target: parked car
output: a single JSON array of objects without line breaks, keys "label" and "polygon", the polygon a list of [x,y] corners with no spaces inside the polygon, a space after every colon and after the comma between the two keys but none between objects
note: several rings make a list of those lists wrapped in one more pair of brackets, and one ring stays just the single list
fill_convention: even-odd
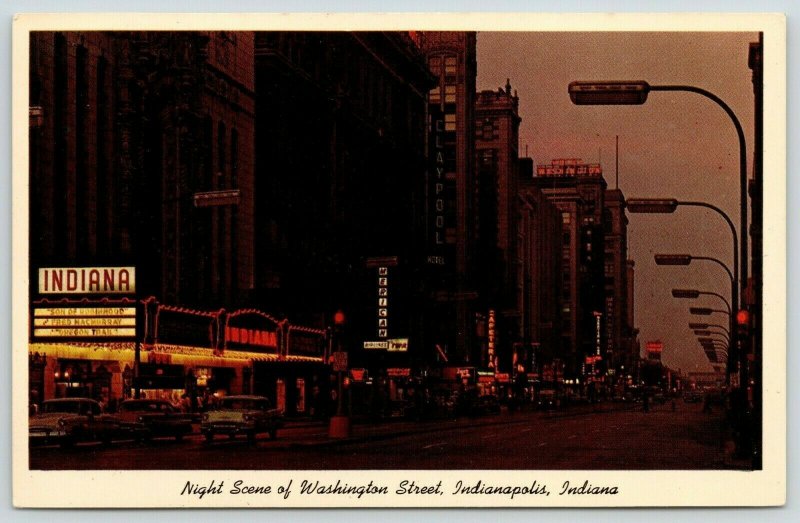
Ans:
[{"label": "parked car", "polygon": [[128,431],[136,437],[148,440],[157,437],[174,437],[178,442],[192,430],[192,421],[189,415],[182,413],[166,400],[150,399],[131,399],[122,402],[119,406],[118,413],[122,429]]},{"label": "parked car", "polygon": [[219,400],[215,408],[203,414],[201,424],[201,431],[204,435],[207,442],[213,441],[215,435],[219,434],[228,435],[231,439],[240,434],[246,436],[248,441],[254,443],[258,433],[267,433],[274,440],[277,436],[277,431],[283,424],[283,417],[279,410],[272,407],[268,398],[254,395],[237,395],[224,397]]},{"label": "parked car", "polygon": [[120,422],[118,417],[104,413],[101,404],[93,399],[85,398],[63,398],[43,401],[38,412],[29,418],[29,441],[31,445],[58,443],[63,447],[68,447],[83,441],[101,441],[107,444],[120,433]]}]

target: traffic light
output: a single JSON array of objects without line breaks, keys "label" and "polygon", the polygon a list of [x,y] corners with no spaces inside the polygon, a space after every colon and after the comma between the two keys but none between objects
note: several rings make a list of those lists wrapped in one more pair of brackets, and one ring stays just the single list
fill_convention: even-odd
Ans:
[{"label": "traffic light", "polygon": [[737,338],[741,340],[747,339],[749,335],[750,327],[750,316],[749,312],[745,309],[740,309],[736,314],[736,324]]}]

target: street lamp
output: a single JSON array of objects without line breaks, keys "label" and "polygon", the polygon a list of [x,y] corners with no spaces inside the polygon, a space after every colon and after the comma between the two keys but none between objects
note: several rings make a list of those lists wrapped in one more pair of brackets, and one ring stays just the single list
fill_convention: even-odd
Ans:
[{"label": "street lamp", "polygon": [[714,296],[718,298],[724,302],[727,308],[726,312],[730,317],[731,311],[731,307],[729,302],[721,295],[717,293],[709,291],[703,291],[695,289],[672,289],[672,296],[676,298],[682,298],[695,299],[702,295],[709,295]]},{"label": "street lamp", "polygon": [[705,307],[689,307],[690,314],[707,316],[713,313],[721,313],[730,316],[730,312],[725,310]]},{"label": "street lamp", "polygon": [[721,324],[703,323],[691,323],[690,321],[689,326],[690,329],[708,329],[712,327],[721,329],[730,339],[730,333],[728,329]]},{"label": "street lamp", "polygon": [[[662,214],[675,212],[678,206],[700,207],[709,209],[720,215],[728,225],[731,232],[733,243],[733,272],[727,266],[718,260],[706,257],[698,257],[694,259],[705,259],[719,263],[726,271],[731,279],[731,300],[734,306],[738,306],[739,300],[738,290],[740,281],[746,278],[746,269],[739,273],[738,238],[736,228],[728,215],[718,207],[705,202],[695,201],[681,201],[674,199],[637,198],[628,198],[625,204],[628,211],[632,213],[651,213]],[[691,255],[676,255],[672,257],[664,255],[658,255],[663,256],[661,264],[688,265],[692,259]]]},{"label": "street lamp", "polygon": [[668,265],[675,266],[679,265],[684,266],[688,266],[693,260],[702,261],[710,261],[715,263],[722,267],[726,272],[731,283],[732,289],[731,298],[733,303],[736,303],[735,298],[735,277],[727,265],[717,258],[705,256],[695,256],[687,254],[655,254],[654,257],[656,264],[661,266]]},{"label": "street lamp", "polygon": [[747,263],[748,250],[747,243],[747,174],[746,141],[742,127],[736,115],[724,101],[714,94],[708,91],[694,86],[684,85],[651,85],[645,81],[572,81],[568,87],[568,92],[573,103],[577,105],[640,105],[646,102],[649,92],[654,91],[683,91],[698,94],[711,100],[724,110],[734,125],[739,143],[740,205],[741,256],[742,266],[741,274],[739,279],[744,291],[744,286],[748,276]]}]

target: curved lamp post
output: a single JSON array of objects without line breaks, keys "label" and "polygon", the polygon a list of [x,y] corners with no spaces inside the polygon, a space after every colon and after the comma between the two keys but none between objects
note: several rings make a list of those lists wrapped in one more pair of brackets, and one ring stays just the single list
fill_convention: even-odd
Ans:
[{"label": "curved lamp post", "polygon": [[689,329],[708,329],[712,327],[718,328],[726,334],[730,339],[730,333],[727,328],[722,325],[718,324],[708,323],[689,323]]},{"label": "curved lamp post", "polygon": [[748,252],[747,239],[747,162],[746,141],[742,127],[737,117],[730,107],[721,99],[713,93],[698,87],[686,85],[650,85],[647,81],[572,81],[568,87],[568,92],[573,103],[577,105],[640,105],[646,102],[648,95],[651,91],[678,91],[691,92],[705,97],[711,100],[724,110],[734,125],[737,135],[739,147],[740,201],[740,217],[741,245],[740,250],[742,269],[739,277],[743,293],[748,274],[747,259]]},{"label": "curved lamp post", "polygon": [[[717,258],[706,256],[695,256],[688,254],[656,254],[654,258],[657,265],[679,265],[688,266],[693,260],[704,261],[709,261],[717,264],[724,269],[729,278],[731,291],[729,309],[731,305],[735,308],[738,299],[736,277],[735,278],[736,265],[734,265],[734,272],[732,272],[727,265]],[[728,332],[732,332],[734,328],[734,318],[731,313],[730,318]],[[734,233],[734,261],[736,264],[736,252],[735,231],[729,220],[730,227]]]},{"label": "curved lamp post", "polygon": [[672,289],[672,296],[676,298],[682,298],[695,299],[702,295],[707,295],[714,296],[723,301],[727,308],[726,312],[730,317],[731,313],[731,305],[723,296],[717,293],[709,291],[703,291],[695,289]]},{"label": "curved lamp post", "polygon": [[[732,283],[731,301],[734,307],[738,307],[739,299],[738,289],[740,280],[745,279],[746,271],[739,272],[739,258],[737,246],[738,240],[737,231],[730,217],[718,207],[705,202],[695,201],[680,201],[676,199],[632,198],[626,200],[626,209],[632,213],[654,213],[659,214],[674,213],[678,206],[690,206],[706,208],[714,211],[722,217],[728,225],[732,235],[733,245],[733,271],[716,259],[709,260],[721,263],[728,273]],[[675,259],[673,264],[683,264],[677,262],[684,261]],[[690,257],[684,264],[690,263],[692,258]],[[705,256],[703,259],[710,259]]]},{"label": "curved lamp post", "polygon": [[710,308],[706,307],[689,307],[690,314],[697,315],[707,316],[716,313],[721,313],[726,315],[730,317],[730,312],[726,310]]}]

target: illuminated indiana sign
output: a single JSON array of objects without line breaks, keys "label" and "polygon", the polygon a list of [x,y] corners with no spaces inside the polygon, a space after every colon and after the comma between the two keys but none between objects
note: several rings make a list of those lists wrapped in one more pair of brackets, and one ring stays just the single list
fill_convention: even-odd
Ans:
[{"label": "illuminated indiana sign", "polygon": [[225,329],[225,335],[228,342],[236,343],[244,345],[267,347],[277,349],[278,345],[277,332],[273,331],[258,330],[227,326]]},{"label": "illuminated indiana sign", "polygon": [[40,294],[135,294],[135,267],[76,267],[74,268],[39,268],[38,273],[38,290]]}]

